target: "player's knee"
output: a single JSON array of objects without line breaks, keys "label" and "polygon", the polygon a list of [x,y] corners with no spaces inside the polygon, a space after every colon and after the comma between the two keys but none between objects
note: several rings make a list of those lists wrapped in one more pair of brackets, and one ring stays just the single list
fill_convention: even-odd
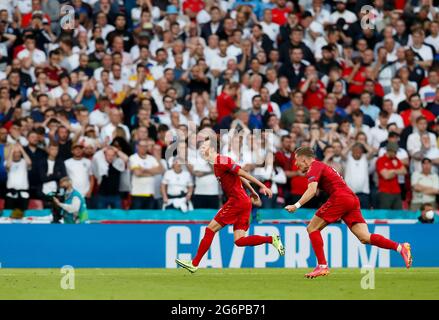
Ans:
[{"label": "player's knee", "polygon": [[368,235],[362,235],[358,236],[359,241],[363,244],[369,244],[370,242],[370,236]]},{"label": "player's knee", "polygon": [[312,226],[308,225],[306,229],[308,233],[309,234],[317,230],[318,230],[318,229]]}]

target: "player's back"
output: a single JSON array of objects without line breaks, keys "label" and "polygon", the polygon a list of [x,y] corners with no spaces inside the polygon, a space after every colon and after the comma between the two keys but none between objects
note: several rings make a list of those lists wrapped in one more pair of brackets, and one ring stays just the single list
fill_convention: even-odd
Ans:
[{"label": "player's back", "polygon": [[218,155],[215,161],[214,166],[214,173],[218,180],[222,188],[224,193],[228,199],[244,199],[248,200],[248,197],[243,186],[240,178],[238,173],[240,166],[234,162],[231,158],[226,156]]},{"label": "player's back", "polygon": [[319,188],[325,192],[330,196],[336,194],[354,194],[352,190],[348,187],[341,175],[333,168],[322,162],[318,161],[313,161],[307,174],[308,180],[310,182],[317,181]]}]

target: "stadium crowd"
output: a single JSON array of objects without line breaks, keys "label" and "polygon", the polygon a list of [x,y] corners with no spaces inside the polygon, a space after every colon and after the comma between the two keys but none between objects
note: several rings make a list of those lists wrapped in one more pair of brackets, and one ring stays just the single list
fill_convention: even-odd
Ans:
[{"label": "stadium crowd", "polygon": [[[0,6],[0,196],[8,209],[51,206],[45,195],[58,191],[60,179],[69,175],[75,187],[86,199],[89,208],[161,209],[174,207],[186,211],[192,208],[219,208],[221,193],[211,166],[197,155],[197,132],[215,133],[221,146],[221,153],[229,156],[272,189],[275,195],[272,199],[262,198],[263,208],[277,208],[296,202],[307,187],[307,180],[294,164],[294,149],[300,146],[312,146],[320,160],[332,166],[359,197],[363,208],[418,210],[427,203],[437,209],[439,190],[439,0],[294,0],[232,0],[228,1],[174,0],[1,0]],[[317,208],[323,194],[308,205]],[[71,5],[75,13],[63,10],[62,5]],[[372,5],[373,11],[362,10],[363,5]]]}]

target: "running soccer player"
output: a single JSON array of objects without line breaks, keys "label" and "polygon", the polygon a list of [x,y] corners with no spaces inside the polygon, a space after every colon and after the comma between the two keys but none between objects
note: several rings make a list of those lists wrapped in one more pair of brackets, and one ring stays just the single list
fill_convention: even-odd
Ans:
[{"label": "running soccer player", "polygon": [[293,205],[289,205],[284,208],[291,213],[292,213],[312,199],[316,194],[318,186],[329,195],[328,201],[321,206],[315,214],[307,227],[310,240],[318,261],[318,265],[312,272],[305,275],[308,278],[313,278],[328,275],[329,271],[324,252],[323,240],[320,231],[330,224],[342,219],[346,224],[354,235],[364,244],[370,244],[382,248],[395,250],[401,254],[405,262],[406,267],[410,268],[412,261],[411,249],[409,243],[403,243],[399,244],[378,234],[370,234],[366,223],[361,213],[359,200],[352,190],[348,187],[343,179],[336,170],[321,162],[315,160],[315,156],[313,150],[308,147],[300,147],[295,152],[297,165],[302,172],[305,172],[308,179],[308,188],[299,200]]},{"label": "running soccer player", "polygon": [[[204,237],[201,241],[195,258],[191,261],[176,259],[176,263],[182,267],[193,273],[197,271],[199,263],[205,254],[209,249],[216,233],[226,225],[234,225],[234,243],[238,246],[255,246],[267,243],[272,244],[277,250],[280,255],[284,255],[285,251],[279,235],[266,236],[254,235],[246,236],[250,221],[250,214],[252,207],[252,202],[260,202],[259,195],[253,188],[249,182],[256,184],[261,188],[261,193],[271,198],[273,192],[261,182],[242,169],[231,158],[218,154],[215,149],[210,145],[210,141],[206,140],[200,147],[200,153],[204,159],[213,165],[214,173],[219,181],[228,200],[226,202],[206,228]],[[243,184],[251,193],[250,198],[244,189]]]}]

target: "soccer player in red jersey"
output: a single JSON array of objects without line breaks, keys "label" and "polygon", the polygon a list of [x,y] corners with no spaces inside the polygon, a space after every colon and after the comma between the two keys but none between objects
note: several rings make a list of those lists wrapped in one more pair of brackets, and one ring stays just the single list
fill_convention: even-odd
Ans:
[{"label": "soccer player in red jersey", "polygon": [[[276,248],[280,255],[284,255],[285,251],[279,235],[265,236],[256,235],[246,236],[246,232],[249,227],[252,202],[260,202],[259,195],[251,186],[250,182],[260,186],[262,194],[272,197],[272,191],[261,182],[242,169],[231,158],[218,154],[215,149],[210,144],[210,140],[206,140],[200,147],[201,154],[203,158],[213,165],[214,173],[220,183],[227,198],[226,202],[206,228],[204,237],[201,241],[195,258],[191,261],[176,259],[176,263],[182,267],[193,273],[197,271],[199,263],[205,254],[209,249],[216,233],[226,225],[234,225],[234,241],[237,246],[255,246],[267,243],[271,244]],[[244,186],[251,192],[250,198],[246,192]]]},{"label": "soccer player in red jersey", "polygon": [[323,242],[320,231],[330,224],[342,219],[346,224],[354,235],[364,244],[370,244],[382,248],[395,250],[401,254],[405,262],[407,268],[410,268],[412,261],[411,249],[409,243],[403,243],[399,244],[378,234],[370,234],[366,223],[361,213],[359,200],[352,190],[347,186],[343,179],[336,170],[321,162],[315,160],[315,156],[313,150],[308,147],[300,147],[295,152],[297,165],[303,172],[307,172],[308,184],[308,188],[296,204],[286,206],[285,209],[291,213],[295,211],[313,198],[316,194],[318,187],[329,195],[329,200],[320,207],[310,222],[307,228],[312,246],[318,260],[318,264],[314,271],[305,275],[308,279],[329,274],[329,269],[325,258]]}]

